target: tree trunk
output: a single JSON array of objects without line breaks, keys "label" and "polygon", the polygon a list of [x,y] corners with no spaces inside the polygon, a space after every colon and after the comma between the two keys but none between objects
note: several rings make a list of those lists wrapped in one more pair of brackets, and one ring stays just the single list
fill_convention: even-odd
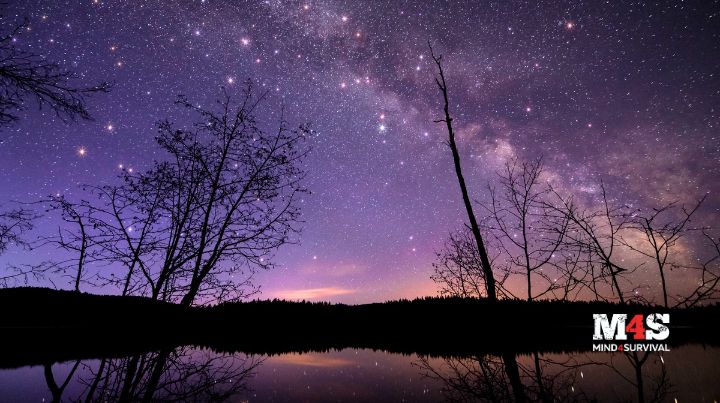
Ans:
[{"label": "tree trunk", "polygon": [[490,301],[497,301],[495,280],[482,236],[475,216],[462,171],[460,158],[455,139],[455,135],[452,124],[452,118],[449,112],[449,104],[447,87],[441,62],[441,57],[436,57],[432,52],[431,47],[431,54],[438,68],[440,79],[436,78],[436,82],[443,96],[444,104],[444,114],[445,118],[439,121],[446,123],[449,138],[448,143],[452,151],[455,170],[461,191],[464,204],[470,222],[471,230],[476,241],[485,279],[485,283],[487,296]]},{"label": "tree trunk", "polygon": [[505,365],[505,371],[511,386],[515,403],[523,403],[527,401],[525,394],[523,385],[521,380],[517,361],[515,356],[509,353],[505,353],[501,356]]}]

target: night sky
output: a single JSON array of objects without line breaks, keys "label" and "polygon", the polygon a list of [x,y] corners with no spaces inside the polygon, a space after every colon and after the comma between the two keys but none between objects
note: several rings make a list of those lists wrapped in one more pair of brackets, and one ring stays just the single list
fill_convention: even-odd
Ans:
[{"label": "night sky", "polygon": [[[210,105],[223,88],[238,92],[247,78],[271,93],[258,116],[271,127],[284,104],[289,122],[311,122],[316,132],[307,162],[309,196],[302,203],[305,226],[300,245],[283,248],[276,258],[281,268],[258,276],[264,297],[317,298],[355,303],[435,294],[431,265],[448,232],[460,228],[465,217],[443,125],[432,123],[441,110],[427,43],[444,55],[463,166],[473,199],[487,199],[486,187],[506,159],[516,156],[525,159],[543,155],[551,179],[591,204],[602,177],[616,201],[644,208],[676,199],[687,203],[710,192],[700,218],[709,225],[718,220],[720,161],[720,4],[716,1],[631,2],[627,1],[523,1],[519,2],[371,1],[244,2],[236,1],[9,1],[1,14],[4,33],[27,18],[29,28],[16,37],[18,48],[41,54],[78,73],[78,83],[115,82],[111,93],[95,95],[87,104],[95,120],[66,124],[48,112],[29,107],[19,122],[0,130],[0,201],[31,200],[58,193],[75,200],[84,196],[78,184],[112,183],[122,167],[142,170],[162,156],[154,141],[156,121],[165,118],[184,123],[183,113],[172,103],[179,93],[202,105]],[[53,257],[53,251],[39,250],[32,254],[15,249],[0,258],[0,264]],[[41,220],[39,230],[53,230],[54,222]]]}]

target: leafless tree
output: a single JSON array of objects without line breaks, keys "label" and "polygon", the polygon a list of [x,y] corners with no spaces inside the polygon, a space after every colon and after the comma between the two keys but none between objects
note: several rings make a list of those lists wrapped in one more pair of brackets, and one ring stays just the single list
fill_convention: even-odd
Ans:
[{"label": "leafless tree", "polygon": [[488,253],[476,218],[464,178],[452,123],[453,119],[450,113],[449,106],[448,87],[446,81],[442,64],[442,56],[436,56],[431,46],[430,49],[431,56],[437,67],[438,73],[435,78],[435,82],[442,95],[444,104],[444,117],[434,121],[437,123],[444,122],[448,132],[448,145],[452,152],[455,170],[461,191],[464,204],[470,225],[470,228],[474,237],[483,272],[487,298],[491,301],[497,301],[496,283]]},{"label": "leafless tree", "polygon": [[[513,267],[519,269],[526,278],[528,301],[545,296],[562,287],[562,283],[558,283],[558,276],[554,274],[556,254],[559,256],[570,221],[565,214],[559,214],[548,206],[548,199],[552,194],[548,186],[541,181],[543,167],[541,158],[522,163],[518,158],[512,158],[506,162],[502,171],[498,173],[500,188],[490,187],[491,202],[483,206],[490,216],[490,232],[499,238],[498,244]],[[540,279],[546,283],[533,295],[533,281],[538,287]]]},{"label": "leafless tree", "polygon": [[46,213],[59,213],[59,222],[56,233],[49,235],[42,235],[28,245],[33,249],[48,247],[65,252],[63,256],[35,264],[9,265],[10,276],[38,279],[49,278],[48,274],[61,276],[70,278],[74,290],[79,293],[81,284],[86,274],[86,268],[88,264],[98,260],[94,243],[96,239],[92,236],[92,227],[89,202],[85,201],[74,203],[62,196],[53,195],[32,204],[42,206]]},{"label": "leafless tree", "polygon": [[691,207],[681,206],[676,202],[672,202],[646,212],[641,211],[634,216],[631,227],[640,232],[646,242],[639,244],[621,237],[621,241],[630,249],[653,262],[659,274],[661,282],[663,303],[666,308],[670,307],[668,297],[668,287],[666,277],[666,272],[674,267],[678,268],[685,265],[672,257],[671,252],[680,240],[690,232],[702,230],[702,228],[695,228],[690,226],[694,215],[705,199],[704,197]]},{"label": "leafless tree", "polygon": [[[476,241],[471,231],[467,228],[462,229],[450,234],[443,248],[436,253],[437,261],[433,263],[434,271],[430,278],[440,287],[439,291],[441,295],[474,298],[480,298],[486,295],[485,280],[485,273],[482,269],[482,262],[478,252]],[[496,281],[497,294],[503,297],[516,297],[503,286],[505,282],[512,273],[507,267]],[[490,257],[491,264],[495,264],[495,258]]]},{"label": "leafless tree", "polygon": [[62,120],[88,119],[92,118],[86,107],[86,98],[93,93],[109,92],[111,84],[104,82],[88,87],[77,86],[72,83],[77,76],[72,72],[67,70],[39,55],[19,49],[16,45],[16,40],[21,31],[26,27],[26,23],[16,27],[9,33],[0,37],[0,125],[6,125],[17,120],[17,112],[25,109],[34,100],[39,108],[48,107]]},{"label": "leafless tree", "polygon": [[[255,270],[272,268],[272,255],[282,245],[295,241],[300,228],[300,199],[305,190],[300,183],[305,177],[302,161],[309,151],[305,140],[312,132],[306,125],[292,130],[281,116],[278,127],[272,132],[261,128],[253,114],[264,96],[256,97],[249,82],[238,103],[226,92],[215,109],[204,109],[180,97],[176,103],[199,119],[189,128],[177,128],[169,121],[160,122],[157,142],[166,155],[145,172],[123,171],[119,185],[84,186],[92,197],[74,204],[60,196],[41,201],[49,205],[48,210],[59,211],[63,222],[56,235],[42,237],[36,246],[52,245],[68,252],[68,258],[45,262],[34,267],[16,267],[17,273],[73,273],[75,291],[88,276],[99,285],[116,285],[123,295],[138,295],[190,305],[200,298],[205,302],[235,300],[253,293],[250,280]],[[100,270],[90,275],[90,265]]]},{"label": "leafless tree", "polygon": [[34,220],[38,218],[37,214],[30,209],[22,208],[0,212],[0,254],[4,253],[10,245],[27,245],[27,241],[23,239],[22,234],[32,229]]},{"label": "leafless tree", "polygon": [[64,251],[68,252],[68,258],[58,261],[52,261],[39,265],[41,270],[56,272],[68,276],[72,279],[74,291],[79,292],[89,255],[91,259],[95,253],[91,252],[90,218],[88,213],[89,207],[88,202],[73,203],[63,196],[50,196],[47,201],[49,210],[58,211],[63,224],[58,227],[56,235],[42,237],[38,246],[50,245]]},{"label": "leafless tree", "polygon": [[[118,244],[138,267],[142,278],[153,298],[176,300],[186,305],[192,304],[198,296],[227,299],[238,287],[237,278],[248,279],[243,274],[247,269],[272,267],[271,258],[276,248],[293,241],[292,235],[297,233],[300,214],[299,201],[305,190],[300,183],[304,176],[300,163],[309,150],[303,145],[310,130],[305,126],[290,130],[282,117],[276,132],[267,132],[259,127],[254,116],[255,109],[263,97],[256,98],[249,83],[245,93],[237,106],[227,94],[218,104],[219,112],[195,106],[182,97],[177,103],[200,118],[193,128],[179,129],[168,121],[160,122],[158,144],[170,157],[146,172],[134,174],[126,173],[123,194],[112,200],[108,210],[120,218],[115,227]],[[135,223],[140,225],[139,232],[132,228]]]},{"label": "leafless tree", "polygon": [[579,262],[589,274],[586,284],[596,299],[605,299],[600,286],[608,281],[612,293],[616,296],[620,303],[625,303],[626,299],[620,284],[620,276],[631,273],[635,268],[629,269],[625,267],[618,251],[622,245],[621,238],[622,232],[630,226],[632,213],[626,206],[615,206],[608,197],[605,186],[601,182],[599,200],[597,200],[598,208],[586,208],[577,203],[572,196],[564,196],[551,187],[551,192],[556,196],[556,202],[548,204],[549,208],[562,215],[568,220],[569,224],[564,240],[564,247],[578,256]]},{"label": "leafless tree", "polygon": [[[1,212],[0,213],[0,254],[4,253],[10,246],[29,247],[29,242],[23,235],[33,229],[34,222],[39,216],[31,209],[23,207]],[[0,287],[4,288],[21,284],[27,285],[42,278],[42,274],[38,273],[30,267],[19,267],[11,265],[5,268],[0,275]]]},{"label": "leafless tree", "polygon": [[88,257],[94,264],[108,266],[97,276],[101,283],[117,285],[124,295],[138,295],[190,305],[200,297],[205,301],[215,300],[228,301],[246,296],[250,277],[254,270],[272,268],[272,255],[279,246],[294,241],[300,225],[300,197],[306,191],[300,184],[305,175],[300,163],[309,150],[304,142],[311,131],[306,125],[291,130],[281,116],[277,130],[272,132],[262,129],[253,115],[262,97],[255,97],[250,83],[237,104],[227,92],[214,109],[203,109],[181,97],[177,104],[199,118],[190,128],[176,128],[169,120],[159,123],[158,145],[167,155],[146,172],[123,171],[121,184],[86,187],[96,198],[77,205],[60,203],[65,220],[75,224],[72,236],[62,233],[50,240],[64,248],[75,250],[78,278],[87,271]]},{"label": "leafless tree", "polygon": [[703,235],[710,248],[710,255],[697,266],[688,266],[681,268],[688,274],[697,276],[697,281],[695,286],[691,291],[684,295],[678,295],[676,298],[677,302],[675,307],[680,307],[687,308],[706,303],[710,303],[720,301],[720,238],[711,235],[704,231]]}]

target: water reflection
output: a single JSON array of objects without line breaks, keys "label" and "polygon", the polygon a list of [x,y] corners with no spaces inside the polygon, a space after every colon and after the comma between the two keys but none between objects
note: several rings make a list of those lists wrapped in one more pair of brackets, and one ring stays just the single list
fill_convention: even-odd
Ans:
[{"label": "water reflection", "polygon": [[483,354],[461,357],[432,357],[355,349],[310,353],[288,353],[269,356],[258,356],[185,347],[122,357],[71,361],[12,369],[0,370],[0,401],[15,401],[129,402],[170,401],[365,401],[550,402],[626,401],[631,402],[716,401],[720,396],[719,374],[720,350],[696,345],[679,347],[668,353],[577,353]]},{"label": "water reflection", "polygon": [[[527,402],[585,402],[608,401],[651,402],[682,401],[675,396],[682,395],[690,398],[684,401],[717,401],[719,386],[712,380],[718,373],[716,366],[718,355],[717,349],[705,350],[697,346],[687,346],[671,353],[631,352],[605,353],[549,354],[536,353],[518,356],[509,354],[446,358],[438,361],[422,358],[415,363],[423,375],[436,380],[440,383],[447,401],[466,402],[489,402],[504,401]],[[675,373],[683,388],[677,389],[671,381],[664,354],[673,356],[677,363]],[[680,369],[689,365],[709,376],[693,379]],[[708,355],[692,358],[699,353]],[[698,388],[686,387],[694,383]]]},{"label": "water reflection", "polygon": [[[165,350],[115,359],[104,358],[91,364],[84,364],[80,361],[75,361],[61,384],[56,380],[51,363],[43,365],[43,374],[53,402],[72,401],[148,402],[153,401],[224,401],[248,389],[248,381],[262,362],[261,358],[231,354],[221,354],[184,347],[171,350]],[[64,391],[74,381],[79,387],[74,392],[64,396]],[[79,372],[82,363],[84,370]]]}]

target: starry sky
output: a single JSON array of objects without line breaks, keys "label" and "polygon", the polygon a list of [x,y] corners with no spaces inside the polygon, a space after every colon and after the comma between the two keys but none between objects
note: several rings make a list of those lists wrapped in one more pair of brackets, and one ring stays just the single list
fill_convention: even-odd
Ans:
[{"label": "starry sky", "polygon": [[[309,196],[303,202],[304,229],[300,245],[283,248],[275,259],[281,268],[258,276],[264,297],[313,298],[356,303],[435,294],[431,264],[448,233],[462,226],[464,214],[443,126],[433,123],[441,109],[428,50],[428,40],[444,58],[465,174],[473,198],[483,200],[498,168],[509,158],[544,157],[548,173],[581,198],[593,199],[602,178],[617,201],[643,207],[673,200],[688,202],[710,192],[700,217],[710,224],[718,219],[720,161],[720,4],[716,1],[489,1],[485,2],[411,1],[116,1],[108,0],[58,1],[10,1],[2,9],[2,26],[5,31],[27,19],[29,28],[16,37],[16,46],[45,56],[78,73],[78,83],[114,82],[111,93],[95,95],[87,104],[95,120],[66,124],[47,111],[28,109],[19,122],[0,130],[0,201],[36,199],[52,193],[80,199],[79,183],[112,183],[121,168],[146,169],[161,155],[153,140],[158,119],[184,120],[173,102],[178,93],[206,106],[221,94],[221,87],[237,92],[248,78],[270,93],[258,117],[273,124],[283,104],[290,123],[312,122],[316,134],[307,163]],[[0,258],[0,264],[50,257],[53,251],[11,251]],[[55,224],[42,220],[39,229]]]}]

